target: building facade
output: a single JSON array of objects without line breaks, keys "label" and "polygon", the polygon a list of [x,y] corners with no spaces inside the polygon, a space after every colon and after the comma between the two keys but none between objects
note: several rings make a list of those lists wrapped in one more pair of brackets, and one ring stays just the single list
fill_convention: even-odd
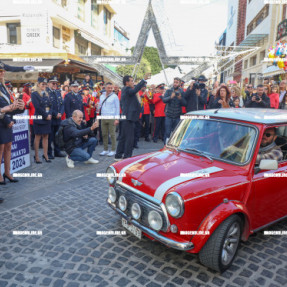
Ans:
[{"label": "building facade", "polygon": [[255,47],[259,47],[259,49],[253,53],[243,59],[242,78],[247,82],[251,83],[255,85],[262,83],[263,79],[263,72],[267,67],[267,63],[263,61],[267,54],[268,47],[270,46],[270,43],[274,43],[274,23],[271,22],[276,21],[276,11],[279,5],[273,5],[265,4],[264,1],[255,0],[247,1],[246,21],[245,30],[245,37],[241,44],[247,46]]},{"label": "building facade", "polygon": [[[15,60],[21,62],[21,59],[28,59],[35,60],[35,67],[40,72],[56,72],[51,67],[51,62],[45,60],[63,60],[57,64],[58,70],[64,72],[66,69],[70,74],[76,71],[83,70],[95,72],[91,66],[89,70],[87,65],[81,58],[81,56],[101,55],[103,56],[116,55],[128,55],[129,39],[127,32],[117,24],[116,25],[114,19],[116,12],[112,4],[97,4],[97,0],[18,0],[16,1],[11,1],[11,4],[1,8],[0,13],[0,35],[1,39],[0,50],[0,57],[5,63],[5,60],[11,61]],[[42,63],[38,63],[37,59],[43,59]],[[87,68],[81,67],[79,63]]]},{"label": "building facade", "polygon": [[226,32],[226,46],[238,46],[242,48],[257,48],[255,52],[250,53],[246,56],[240,57],[236,57],[232,62],[232,64],[223,71],[223,78],[226,83],[229,80],[235,80],[240,83],[251,83],[254,85],[260,84],[266,76],[271,76],[275,73],[280,73],[279,69],[270,68],[270,63],[264,60],[267,56],[269,47],[275,45],[276,41],[278,38],[276,31],[280,22],[286,18],[286,5],[278,4],[265,4],[266,1],[258,0],[228,0],[228,20]]}]

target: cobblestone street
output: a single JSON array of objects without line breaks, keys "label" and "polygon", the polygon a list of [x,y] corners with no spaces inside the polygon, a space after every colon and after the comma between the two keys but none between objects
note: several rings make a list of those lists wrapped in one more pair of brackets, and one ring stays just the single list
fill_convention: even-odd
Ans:
[{"label": "cobblestone street", "polygon": [[[20,178],[21,183],[15,184],[9,183],[1,188],[0,195],[6,200],[0,206],[0,287],[37,286],[73,287],[80,286],[143,286],[152,287],[163,286],[167,287],[178,286],[264,286],[277,287],[287,286],[287,236],[265,236],[262,231],[250,237],[247,243],[242,243],[237,258],[232,267],[221,275],[201,265],[196,255],[170,249],[159,243],[145,238],[139,240],[128,232],[124,235],[97,235],[96,231],[124,231],[120,218],[106,203],[108,185],[105,178],[97,178],[96,173],[104,173],[108,165],[114,162],[112,158],[98,156],[104,147],[97,146],[94,158],[101,160],[99,165],[88,165],[76,163],[74,169],[68,169],[64,158],[56,158],[51,164],[45,163],[39,165],[33,164],[22,172],[43,172],[43,178]],[[134,154],[139,154],[154,151],[162,148],[162,142],[156,144],[140,141],[138,150]],[[14,230],[41,230],[43,235],[12,235]],[[287,219],[267,229],[269,230],[287,230]]]}]

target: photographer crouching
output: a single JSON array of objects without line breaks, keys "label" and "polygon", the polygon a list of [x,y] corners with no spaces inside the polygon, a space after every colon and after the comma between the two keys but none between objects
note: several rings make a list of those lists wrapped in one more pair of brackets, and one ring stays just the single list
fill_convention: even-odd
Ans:
[{"label": "photographer crouching", "polygon": [[163,102],[166,104],[166,108],[165,112],[166,116],[165,123],[165,130],[164,143],[166,143],[172,132],[175,128],[180,120],[180,116],[182,112],[182,106],[186,106],[186,100],[184,96],[184,92],[180,87],[181,83],[181,79],[177,78],[174,78],[173,88],[166,91],[166,92],[163,98]]},{"label": "photographer crouching", "polygon": [[[86,128],[82,128],[83,114],[80,110],[76,110],[72,113],[72,117],[64,121],[60,124],[63,126],[63,137],[65,150],[68,155],[66,159],[67,166],[70,168],[74,168],[74,161],[77,161],[94,164],[99,163],[99,161],[92,158],[92,155],[98,142],[95,137],[89,137],[89,135],[92,136],[91,132],[95,130],[98,126],[98,120],[90,127]],[[84,150],[87,149],[87,151]]]},{"label": "photographer crouching", "polygon": [[187,90],[185,94],[185,97],[187,104],[186,108],[187,112],[195,111],[199,110],[203,110],[205,106],[207,103],[208,92],[206,88],[205,83],[207,80],[204,75],[202,75],[198,78],[191,78],[196,82],[192,82],[190,86]]}]

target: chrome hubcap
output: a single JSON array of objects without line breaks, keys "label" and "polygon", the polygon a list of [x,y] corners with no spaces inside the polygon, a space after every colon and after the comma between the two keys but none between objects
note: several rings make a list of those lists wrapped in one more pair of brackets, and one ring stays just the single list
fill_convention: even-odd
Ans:
[{"label": "chrome hubcap", "polygon": [[240,227],[238,222],[234,222],[230,227],[228,231],[224,240],[221,257],[222,263],[222,264],[226,265],[230,263],[232,260],[235,254],[239,243],[240,237]]}]

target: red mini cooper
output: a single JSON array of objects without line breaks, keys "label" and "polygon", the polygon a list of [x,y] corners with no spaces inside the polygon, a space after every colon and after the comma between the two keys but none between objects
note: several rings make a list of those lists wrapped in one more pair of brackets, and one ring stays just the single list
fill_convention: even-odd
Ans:
[{"label": "red mini cooper", "polygon": [[[287,216],[287,149],[287,114],[285,110],[262,109],[242,109],[199,110],[188,114],[180,122],[164,148],[159,151],[137,156],[117,162],[107,168],[109,187],[107,203],[122,217],[122,225],[140,239],[144,235],[153,240],[159,241],[167,246],[192,253],[199,253],[199,258],[201,263],[215,270],[222,272],[230,266],[235,258],[241,240],[246,241],[250,235],[282,219]],[[262,159],[258,163],[257,156],[266,146],[266,141],[274,147],[281,147],[281,157],[277,159]]]}]

